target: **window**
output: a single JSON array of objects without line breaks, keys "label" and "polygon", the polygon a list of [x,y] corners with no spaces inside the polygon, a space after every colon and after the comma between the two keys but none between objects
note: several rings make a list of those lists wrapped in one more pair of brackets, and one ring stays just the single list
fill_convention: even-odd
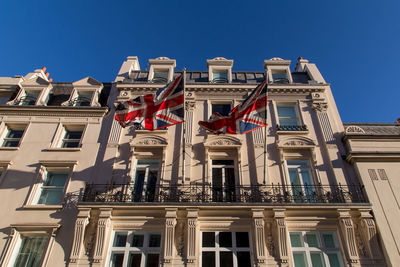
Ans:
[{"label": "window", "polygon": [[49,240],[48,236],[37,235],[39,236],[21,236],[20,240],[20,244],[18,253],[15,257],[13,267],[23,267],[27,266],[38,267],[42,265],[43,257],[46,253],[47,247]]},{"label": "window", "polygon": [[248,232],[202,232],[201,239],[201,267],[248,267],[252,266],[251,263],[250,249],[249,234]]},{"label": "window", "polygon": [[224,116],[226,116],[230,113],[231,109],[231,104],[212,104],[212,110],[211,114],[218,113]]},{"label": "window", "polygon": [[19,100],[19,105],[26,106],[31,105],[35,105],[41,92],[42,91],[25,91],[25,93]]},{"label": "window", "polygon": [[132,267],[158,267],[160,260],[161,234],[157,232],[129,231],[115,232],[110,252],[109,267],[116,267],[129,266]]},{"label": "window", "polygon": [[6,128],[5,134],[3,140],[2,147],[19,147],[19,146],[25,130],[25,126],[21,125],[11,126],[7,125],[7,130]]},{"label": "window", "polygon": [[297,105],[283,104],[279,104],[277,106],[278,118],[280,127],[281,126],[299,126],[299,120],[297,115],[296,106]]},{"label": "window", "polygon": [[156,159],[138,159],[137,162],[135,177],[132,195],[132,200],[135,202],[151,202],[155,200],[156,194],[156,190],[159,173],[160,167],[160,160]]},{"label": "window", "polygon": [[286,71],[284,70],[272,70],[272,73],[273,83],[285,84],[289,83],[289,80],[287,78]]},{"label": "window", "polygon": [[308,160],[286,160],[290,180],[290,184],[292,189],[292,194],[294,202],[314,202],[315,189],[311,172],[310,165]]},{"label": "window", "polygon": [[227,71],[215,71],[212,73],[213,77],[212,82],[215,83],[227,83],[228,81],[228,75]]},{"label": "window", "polygon": [[64,148],[77,148],[81,147],[81,141],[83,133],[83,126],[64,126],[63,139],[62,137],[61,143],[61,147]]},{"label": "window", "polygon": [[168,69],[162,70],[158,69],[160,70],[155,69],[154,72],[152,82],[155,83],[167,83],[169,79],[169,73]]},{"label": "window", "polygon": [[312,232],[300,231],[298,232],[290,232],[290,241],[292,250],[293,262],[295,267],[306,267],[310,266],[317,267],[344,267],[337,237],[335,232],[318,232],[316,231]]},{"label": "window", "polygon": [[212,202],[232,202],[236,201],[235,182],[235,177],[234,160],[212,160]]},{"label": "window", "polygon": [[74,98],[73,102],[73,106],[90,106],[92,101],[93,93],[92,91],[77,91],[76,97]]},{"label": "window", "polygon": [[60,204],[64,193],[65,186],[67,182],[68,178],[68,173],[64,171],[46,171],[45,178],[41,187],[40,195],[38,200],[38,204],[55,205]]}]

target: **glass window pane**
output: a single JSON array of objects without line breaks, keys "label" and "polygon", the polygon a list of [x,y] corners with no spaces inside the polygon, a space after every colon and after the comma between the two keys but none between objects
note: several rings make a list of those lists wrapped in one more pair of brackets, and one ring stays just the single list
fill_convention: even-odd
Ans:
[{"label": "glass window pane", "polygon": [[232,160],[212,160],[212,164],[215,165],[225,165],[232,166],[234,165],[234,161]]},{"label": "glass window pane", "polygon": [[293,247],[304,247],[304,246],[301,233],[290,233],[290,239],[292,248]]},{"label": "glass window pane", "polygon": [[32,237],[22,237],[22,240],[20,249],[15,262],[15,267],[27,267],[25,266],[33,267],[37,267],[41,266],[41,262],[42,258],[45,253],[47,246],[48,241],[48,237],[38,236]]},{"label": "glass window pane", "polygon": [[238,266],[241,267],[251,267],[251,265],[250,252],[246,251],[248,252],[237,252],[237,256]]},{"label": "glass window pane", "polygon": [[144,235],[138,234],[133,234],[131,245],[131,247],[143,247],[144,239]]},{"label": "glass window pane", "polygon": [[150,234],[149,239],[149,247],[160,247],[161,241],[161,235],[159,234]]},{"label": "glass window pane", "polygon": [[71,131],[67,130],[65,134],[65,139],[80,139],[82,135],[82,131]]},{"label": "glass window pane", "polygon": [[232,247],[232,233],[230,232],[220,232],[219,235],[219,246],[222,247]]},{"label": "glass window pane", "polygon": [[281,117],[296,117],[295,105],[279,105],[277,106],[278,116]]},{"label": "glass window pane", "polygon": [[148,254],[147,256],[147,260],[146,267],[159,267],[159,254]]},{"label": "glass window pane", "polygon": [[141,259],[142,255],[140,254],[134,253],[136,254],[130,254],[130,256],[128,266],[131,267],[140,267],[141,265]]},{"label": "glass window pane", "polygon": [[306,239],[309,247],[316,247],[316,248],[320,247],[318,240],[318,237],[316,233],[306,233]]},{"label": "glass window pane", "polygon": [[325,267],[325,264],[322,253],[318,252],[311,252],[311,255],[312,267]]},{"label": "glass window pane", "polygon": [[215,233],[213,232],[203,232],[202,235],[202,247],[215,247]]},{"label": "glass window pane", "polygon": [[289,169],[290,183],[293,185],[301,185],[300,177],[298,173],[297,169],[293,169],[291,168]]},{"label": "glass window pane", "polygon": [[233,254],[230,250],[229,252],[220,252],[220,267],[233,267]]},{"label": "glass window pane", "polygon": [[124,254],[118,253],[113,253],[111,257],[111,267],[122,267],[123,265]]},{"label": "glass window pane", "polygon": [[249,236],[248,232],[236,232],[236,246],[239,247],[249,247]]},{"label": "glass window pane", "polygon": [[23,134],[24,130],[11,130],[13,129],[9,130],[8,134],[7,135],[8,138],[21,138]]},{"label": "glass window pane", "polygon": [[157,159],[138,159],[137,164],[138,165],[149,165],[158,166],[160,161]]},{"label": "glass window pane", "polygon": [[55,205],[60,204],[63,194],[63,187],[62,189],[58,188],[43,188],[42,191],[38,201],[38,204],[40,204]]},{"label": "glass window pane", "polygon": [[282,126],[298,126],[298,122],[297,118],[279,118],[279,125]]},{"label": "glass window pane", "polygon": [[19,142],[21,141],[17,140],[19,141],[15,141],[5,140],[2,146],[5,147],[17,147],[19,146]]},{"label": "glass window pane", "polygon": [[294,266],[297,267],[308,267],[307,261],[306,260],[305,253],[303,252],[294,252],[293,254]]},{"label": "glass window pane", "polygon": [[322,234],[325,246],[325,247],[330,248],[336,248],[336,246],[333,234],[329,234],[325,233],[323,234]]},{"label": "glass window pane", "polygon": [[230,113],[231,109],[231,105],[229,104],[212,104],[212,114],[215,113],[219,113],[221,115],[226,116]]},{"label": "glass window pane", "polygon": [[341,257],[339,257],[338,253],[327,253],[328,255],[329,262],[331,267],[340,267],[342,266],[341,261]]},{"label": "glass window pane", "polygon": [[117,232],[119,233],[115,233],[114,241],[113,246],[114,247],[124,247],[126,246],[127,234],[128,233]]},{"label": "glass window pane", "polygon": [[215,265],[215,252],[202,252],[202,267],[214,267]]},{"label": "glass window pane", "polygon": [[66,173],[56,173],[48,172],[47,175],[46,179],[44,183],[44,186],[59,186],[64,187],[68,176]]}]

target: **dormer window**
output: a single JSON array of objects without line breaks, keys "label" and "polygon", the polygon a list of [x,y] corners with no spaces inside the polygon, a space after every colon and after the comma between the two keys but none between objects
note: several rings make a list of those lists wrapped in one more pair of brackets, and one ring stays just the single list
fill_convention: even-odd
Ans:
[{"label": "dormer window", "polygon": [[25,92],[19,99],[19,105],[24,106],[35,105],[41,92],[36,90],[34,91],[25,91]]},{"label": "dormer window", "polygon": [[213,59],[207,60],[207,64],[209,75],[209,82],[214,83],[228,83],[232,82],[232,72],[233,60],[229,60],[222,57],[218,57]]},{"label": "dormer window", "polygon": [[93,95],[93,91],[77,91],[76,97],[71,101],[73,101],[72,105],[75,106],[79,107],[80,106],[90,106],[91,104],[92,99]]},{"label": "dormer window", "polygon": [[272,70],[272,75],[273,83],[284,84],[290,83],[289,82],[289,80],[287,78],[286,70]]},{"label": "dormer window", "polygon": [[228,83],[228,71],[214,71],[213,73],[213,77],[212,82],[215,83]]},{"label": "dormer window", "polygon": [[148,76],[148,82],[157,83],[167,83],[172,81],[173,79],[174,73],[174,69],[176,66],[176,62],[174,59],[170,59],[166,57],[157,57],[159,58],[149,60],[150,68]]},{"label": "dormer window", "polygon": [[169,70],[167,69],[155,69],[154,72],[152,82],[155,83],[167,83],[169,79]]}]

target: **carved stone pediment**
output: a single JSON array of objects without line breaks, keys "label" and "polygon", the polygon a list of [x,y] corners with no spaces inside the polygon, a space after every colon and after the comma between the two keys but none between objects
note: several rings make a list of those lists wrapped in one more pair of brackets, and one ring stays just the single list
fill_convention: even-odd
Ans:
[{"label": "carved stone pediment", "polygon": [[286,137],[281,139],[277,141],[277,147],[280,148],[291,148],[295,149],[304,148],[313,148],[317,145],[315,143],[312,139],[302,136],[293,136],[289,137]]},{"label": "carved stone pediment", "polygon": [[354,125],[350,125],[352,126],[348,126],[345,131],[346,134],[365,134],[365,132],[361,127]]},{"label": "carved stone pediment", "polygon": [[240,147],[241,145],[241,141],[238,139],[234,137],[230,136],[214,136],[210,138],[207,138],[205,142],[204,141],[204,146],[209,148],[213,148],[222,147],[220,148],[227,147]]},{"label": "carved stone pediment", "polygon": [[102,86],[102,83],[101,83],[95,79],[91,77],[87,77],[72,83],[74,87],[90,87],[95,86],[93,87],[98,87]]},{"label": "carved stone pediment", "polygon": [[21,84],[22,87],[47,87],[50,83],[44,79],[40,77],[35,77],[37,78],[30,79],[23,82]]},{"label": "carved stone pediment", "polygon": [[160,136],[156,135],[151,135],[147,134],[149,135],[142,135],[138,137],[132,139],[132,140],[130,143],[131,147],[164,147],[168,145],[168,143],[166,139]]}]

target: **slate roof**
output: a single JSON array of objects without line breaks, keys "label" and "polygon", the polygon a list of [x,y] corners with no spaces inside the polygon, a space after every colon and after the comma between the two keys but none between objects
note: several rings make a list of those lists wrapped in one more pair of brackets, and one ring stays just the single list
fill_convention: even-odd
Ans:
[{"label": "slate roof", "polygon": [[[345,133],[347,135],[354,135],[352,134],[360,135],[381,136],[400,136],[400,124],[396,123],[344,123]],[[347,133],[346,132],[347,129],[352,126],[356,126],[361,128],[364,132],[364,133],[359,132],[355,133],[351,131]]]}]

